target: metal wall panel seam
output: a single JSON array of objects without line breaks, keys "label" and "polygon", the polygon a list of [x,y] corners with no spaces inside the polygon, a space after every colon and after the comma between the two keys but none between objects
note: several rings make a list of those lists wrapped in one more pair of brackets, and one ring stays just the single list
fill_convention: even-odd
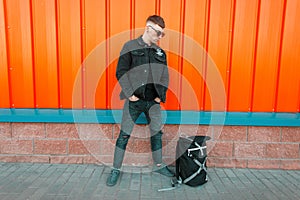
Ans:
[{"label": "metal wall panel seam", "polygon": [[59,53],[60,55],[59,44],[59,28],[60,30],[59,21],[59,17],[60,19],[59,12],[59,0],[54,0],[55,2],[55,22],[56,28],[56,45],[57,69],[57,84],[58,90],[57,88],[58,96],[58,108],[62,108],[61,97],[61,78],[60,73],[61,75],[60,64],[60,58]]},{"label": "metal wall panel seam", "polygon": [[160,12],[161,3],[161,0],[156,0],[155,3],[155,14],[160,15],[161,10]]},{"label": "metal wall panel seam", "polygon": [[33,5],[34,7],[32,0],[29,1],[30,17],[30,21],[31,41],[32,61],[32,67],[33,85],[33,93],[34,97],[33,98],[33,102],[34,108],[38,108],[37,100],[36,79],[35,61],[35,46],[34,35],[33,18]]},{"label": "metal wall panel seam", "polygon": [[205,34],[205,39],[206,41],[204,42],[205,46],[206,55],[204,56],[202,72],[203,80],[202,91],[203,93],[202,98],[203,98],[200,103],[200,109],[201,111],[205,110],[205,106],[206,92],[206,86],[207,88],[206,81],[207,70],[208,60],[208,54],[209,40],[210,22],[211,4],[211,0],[207,0],[206,7],[206,17]]},{"label": "metal wall panel seam", "polygon": [[299,88],[298,91],[298,107],[297,112],[300,112],[300,80],[298,84],[299,85],[298,88]]},{"label": "metal wall panel seam", "polygon": [[135,35],[135,0],[130,0],[130,39],[134,39]]},{"label": "metal wall panel seam", "polygon": [[14,105],[12,95],[12,87],[11,83],[12,81],[11,74],[10,51],[9,42],[9,38],[8,29],[10,28],[8,23],[7,16],[7,7],[6,0],[3,0],[3,10],[4,14],[5,34],[6,42],[5,40],[6,46],[6,50],[7,62],[7,66],[8,72],[7,70],[8,77],[8,81],[9,99],[9,104],[13,109]]},{"label": "metal wall panel seam", "polygon": [[85,64],[84,60],[86,56],[86,24],[85,5],[85,0],[80,0],[80,14],[81,18],[80,20],[81,28],[80,32],[81,36],[81,75],[82,83],[81,81],[82,93],[82,98],[81,96],[82,102],[82,108],[86,108],[86,101],[85,96],[86,98],[85,92],[86,94],[85,87],[85,80],[86,82],[85,75]]},{"label": "metal wall panel seam", "polygon": [[8,70],[6,48],[6,34],[5,32],[7,28],[5,22],[5,15],[4,10],[3,3],[1,0],[0,5],[0,45],[2,49],[0,51],[1,51],[0,56],[0,77],[1,75],[0,82],[0,89],[3,94],[0,98],[0,107],[4,108],[8,108],[10,107],[9,100],[8,74]]},{"label": "metal wall panel seam", "polygon": [[[182,102],[182,88],[183,90],[182,83],[183,65],[184,48],[185,26],[185,22],[186,18],[185,14],[186,10],[186,0],[181,0],[180,13],[180,29],[179,46],[179,54],[178,65],[179,71],[181,75],[179,78],[179,102]],[[180,110],[180,104],[178,109]]]},{"label": "metal wall panel seam", "polygon": [[281,26],[280,41],[279,51],[278,62],[277,66],[278,66],[276,78],[275,90],[273,106],[273,112],[276,112],[277,110],[278,99],[279,89],[280,74],[281,68],[281,62],[283,46],[284,33],[285,29],[286,12],[287,4],[287,0],[284,0],[283,10]]},{"label": "metal wall panel seam", "polygon": [[228,62],[226,71],[226,86],[225,88],[227,92],[226,103],[225,101],[225,106],[224,110],[227,111],[228,111],[229,107],[230,95],[231,75],[232,65],[232,61],[234,41],[235,20],[236,6],[236,0],[232,0],[231,13],[230,19],[231,25],[230,30],[231,34],[229,34],[230,39],[229,37],[228,54],[229,54],[228,58]]},{"label": "metal wall panel seam", "polygon": [[250,92],[250,104],[248,110],[250,112],[252,112],[254,99],[254,91],[255,79],[256,65],[257,57],[258,41],[259,31],[260,19],[261,1],[262,0],[258,0],[257,12],[256,29],[255,39],[254,50],[254,54],[252,68],[252,76]]},{"label": "metal wall panel seam", "polygon": [[[110,50],[109,52],[110,46],[110,38],[109,40],[110,34],[110,0],[105,0],[105,18],[106,16],[105,23],[105,42],[106,48],[105,52],[106,52],[105,60],[105,64],[106,70],[105,69],[106,77],[106,94],[108,93],[109,89],[109,72],[107,69],[110,63],[109,64],[110,56]],[[110,108],[109,103],[109,95],[106,95],[106,108],[108,109]]]}]

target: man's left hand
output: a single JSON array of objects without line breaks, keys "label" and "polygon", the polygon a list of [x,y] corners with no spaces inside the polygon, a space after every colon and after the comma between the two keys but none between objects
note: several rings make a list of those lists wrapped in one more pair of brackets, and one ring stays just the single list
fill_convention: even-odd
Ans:
[{"label": "man's left hand", "polygon": [[156,101],[154,102],[161,103],[161,99],[157,97],[153,100]]}]

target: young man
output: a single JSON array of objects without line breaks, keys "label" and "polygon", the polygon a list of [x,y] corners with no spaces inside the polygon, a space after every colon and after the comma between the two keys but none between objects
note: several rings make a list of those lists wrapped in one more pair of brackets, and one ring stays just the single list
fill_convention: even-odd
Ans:
[{"label": "young man", "polygon": [[120,94],[120,98],[125,100],[120,133],[116,143],[114,155],[113,168],[107,180],[107,186],[114,186],[117,182],[120,175],[120,170],[123,160],[127,144],[136,121],[140,114],[144,113],[148,122],[151,136],[150,140],[151,144],[152,157],[154,162],[153,171],[170,177],[175,176],[162,161],[162,133],[161,129],[162,123],[160,103],[166,101],[166,92],[168,88],[169,78],[166,56],[165,52],[156,44],[164,35],[165,24],[163,18],[156,15],[151,15],[146,21],[146,26],[143,35],[136,39],[127,42],[122,48],[118,62],[116,73],[117,78],[122,90]]}]

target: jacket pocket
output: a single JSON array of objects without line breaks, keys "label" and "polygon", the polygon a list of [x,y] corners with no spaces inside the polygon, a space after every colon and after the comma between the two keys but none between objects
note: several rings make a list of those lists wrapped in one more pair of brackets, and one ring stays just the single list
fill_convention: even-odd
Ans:
[{"label": "jacket pocket", "polygon": [[134,50],[132,51],[131,52],[131,56],[132,60],[131,67],[134,68],[140,66],[144,64],[146,59],[145,52],[141,50]]},{"label": "jacket pocket", "polygon": [[144,56],[145,54],[143,51],[139,50],[133,50],[135,51],[131,51],[132,56]]}]

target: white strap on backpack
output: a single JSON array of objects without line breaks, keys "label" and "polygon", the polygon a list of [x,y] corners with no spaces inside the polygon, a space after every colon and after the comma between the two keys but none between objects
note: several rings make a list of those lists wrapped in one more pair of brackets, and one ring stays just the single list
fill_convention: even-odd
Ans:
[{"label": "white strap on backpack", "polygon": [[206,167],[205,166],[205,162],[206,164],[207,157],[206,157],[202,165],[198,160],[194,159],[193,160],[199,167],[199,169],[193,174],[184,180],[183,179],[183,183],[187,183],[188,182],[194,178],[203,170],[207,171]]}]

